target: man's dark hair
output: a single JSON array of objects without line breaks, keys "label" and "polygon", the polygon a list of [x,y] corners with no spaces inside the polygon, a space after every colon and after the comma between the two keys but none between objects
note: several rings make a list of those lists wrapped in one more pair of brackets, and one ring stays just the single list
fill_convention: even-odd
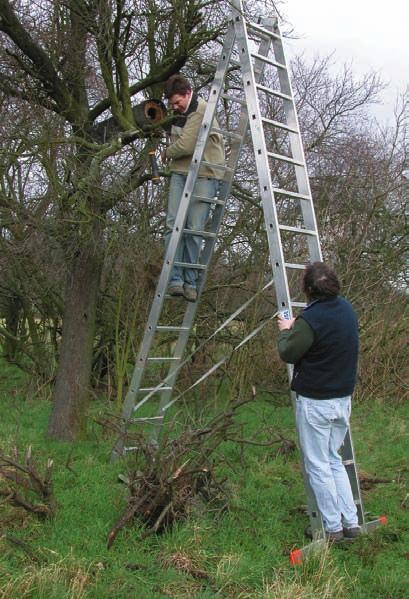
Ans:
[{"label": "man's dark hair", "polygon": [[164,88],[164,94],[166,99],[169,99],[172,95],[177,94],[184,95],[192,90],[190,83],[187,78],[180,74],[175,74],[170,77],[166,82]]},{"label": "man's dark hair", "polygon": [[337,276],[334,270],[326,264],[322,262],[315,262],[306,266],[303,281],[303,290],[308,298],[332,298],[337,296],[340,291],[340,284]]}]

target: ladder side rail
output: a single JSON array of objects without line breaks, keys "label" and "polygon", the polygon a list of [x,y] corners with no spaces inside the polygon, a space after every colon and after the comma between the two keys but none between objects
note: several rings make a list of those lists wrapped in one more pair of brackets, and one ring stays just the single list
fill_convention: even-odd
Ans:
[{"label": "ladder side rail", "polygon": [[[301,201],[301,209],[305,227],[313,230],[318,231],[317,221],[313,204],[308,172],[297,113],[295,105],[295,99],[290,78],[289,67],[285,54],[282,35],[277,20],[276,29],[280,36],[279,40],[273,39],[273,47],[275,56],[278,62],[287,66],[286,70],[278,69],[278,75],[281,92],[291,97],[291,100],[283,99],[283,105],[284,111],[288,125],[297,130],[298,133],[288,132],[293,159],[302,162],[304,166],[295,166],[295,174],[299,193],[309,196],[310,201]],[[307,242],[311,261],[322,261],[322,253],[318,237],[316,238],[308,237]]]},{"label": "ladder side rail", "polygon": [[182,237],[190,201],[199,171],[206,143],[209,136],[217,102],[220,94],[217,90],[223,80],[228,66],[235,37],[234,26],[230,24],[225,40],[222,53],[217,67],[207,106],[200,130],[195,150],[176,217],[174,226],[165,255],[162,271],[158,282],[144,335],[131,381],[124,403],[122,417],[125,422],[130,418],[145,367],[146,362],[155,334],[165,297],[165,293],[173,266],[175,253]]},{"label": "ladder side rail", "polygon": [[345,466],[351,486],[352,491],[355,503],[357,507],[359,525],[365,527],[366,524],[363,503],[361,493],[356,461],[352,438],[351,432],[349,427],[343,443],[340,449],[340,454],[342,458],[343,462],[349,462]]},{"label": "ladder side rail", "polygon": [[[297,133],[288,132],[292,154],[295,160],[302,162],[304,166],[295,166],[295,174],[299,193],[308,196],[310,200],[300,200],[303,219],[305,227],[318,232],[318,228],[312,198],[307,168],[294,96],[284,48],[282,35],[277,21],[276,28],[280,36],[279,40],[273,40],[273,47],[275,56],[278,62],[286,65],[287,71],[279,69],[278,74],[280,89],[283,94],[290,96],[292,100],[284,99],[283,106],[287,124],[297,130]],[[317,504],[316,498],[305,469],[304,459],[301,451],[301,464],[307,501],[309,519],[314,540],[324,536],[324,523]],[[307,237],[308,248],[311,261],[322,261],[322,256],[318,233],[317,237]],[[291,392],[291,396],[294,412],[296,412],[296,398],[295,393]],[[293,367],[289,364],[288,369],[289,382],[292,381]]]},{"label": "ladder side rail", "polygon": [[279,231],[279,224],[271,176],[270,166],[268,162],[267,151],[262,125],[260,109],[256,89],[256,82],[250,55],[245,21],[238,14],[235,21],[237,41],[239,45],[243,82],[249,115],[249,119],[252,136],[264,216],[268,240],[270,259],[273,271],[278,306],[279,310],[288,309],[292,316],[291,300],[285,268],[285,263]]},{"label": "ladder side rail", "polygon": [[[271,176],[270,166],[268,162],[267,153],[256,86],[247,40],[246,26],[244,20],[236,20],[237,39],[241,46],[241,53],[243,80],[249,112],[257,170],[259,178],[263,209],[270,253],[270,261],[272,266],[277,300],[279,310],[287,308],[292,316],[291,300],[280,234],[279,225]],[[321,538],[324,533],[322,518],[317,506],[316,499],[309,482],[302,463],[303,474],[308,504],[308,511],[314,538]]]},{"label": "ladder side rail", "polygon": [[[314,540],[324,536],[324,523],[316,499],[315,494],[312,488],[307,474],[305,469],[305,465],[302,451],[300,450],[301,457],[300,462],[303,478],[305,491],[307,499],[307,510],[310,522],[313,538]],[[296,411],[296,393],[290,390],[291,401],[295,415]],[[293,365],[288,364],[287,369],[289,381],[291,381],[293,373]],[[298,447],[301,448],[301,446],[297,428]]]},{"label": "ladder side rail", "polygon": [[[249,120],[247,106],[242,105],[237,130],[240,141],[236,140],[232,143],[227,165],[229,169],[225,174],[224,180],[221,183],[221,187],[220,196],[224,201],[223,205],[216,206],[211,229],[216,235],[216,237],[207,241],[203,250],[203,262],[208,265],[213,254],[221,224],[222,223],[227,200],[230,194],[236,169],[244,142]],[[198,299],[196,303],[190,305],[183,322],[183,326],[189,326],[194,319],[201,293],[205,285],[208,274],[208,269],[201,274],[198,291]],[[186,346],[189,336],[189,332],[182,331],[175,346],[175,355],[182,355]],[[164,414],[164,408],[169,402],[172,395],[172,391],[166,391],[161,394],[161,398],[157,414],[162,418]],[[169,381],[169,386],[173,387],[178,373],[178,364],[174,363],[170,365],[166,380]],[[267,54],[271,46],[271,40],[261,40],[259,51],[260,54]],[[256,81],[260,80],[264,66],[260,62],[260,67],[255,75]],[[155,434],[159,430],[160,424],[156,429]],[[265,25],[268,26],[267,20]]]},{"label": "ladder side rail", "polygon": [[[175,344],[174,355],[183,356],[190,335],[192,324],[194,321],[202,291],[204,287],[208,272],[207,268],[201,275],[197,289],[198,295],[196,302],[189,304],[185,313],[182,326],[190,330],[181,331]],[[176,380],[179,373],[179,362],[171,363],[166,377],[167,385],[172,388],[162,393],[157,412],[157,415],[162,418],[164,414],[164,408],[169,402],[171,398]],[[201,258],[205,264],[209,264],[212,257],[216,239],[209,239],[206,244]],[[225,206],[218,205],[216,209],[217,213],[217,221],[216,228],[218,233],[222,220],[224,214]],[[153,437],[158,438],[162,424],[160,420],[153,432]],[[225,196],[227,199],[231,185],[228,181],[223,181],[223,187],[226,187]]]},{"label": "ladder side rail", "polygon": [[[198,298],[196,302],[188,303],[181,327],[183,329],[179,334],[172,354],[178,358],[172,361],[168,372],[164,380],[166,383],[166,389],[161,394],[161,399],[157,413],[160,419],[163,405],[167,404],[172,394],[176,379],[180,369],[180,363],[190,335],[190,331],[199,305],[199,299],[207,277],[208,269],[203,271],[199,280],[197,289],[198,293]],[[213,238],[206,241],[205,249],[211,248],[205,256],[201,259],[204,264],[208,264],[211,258],[216,240],[217,239]],[[223,217],[225,205],[217,205],[216,211],[219,215],[217,219],[218,223],[213,230],[217,233]],[[228,197],[229,191],[219,193],[219,198]],[[223,188],[225,188],[227,183],[222,181]],[[142,406],[144,398],[139,402]],[[203,249],[202,255],[205,253]]]},{"label": "ladder side rail", "polygon": [[[281,92],[290,95],[293,101],[284,100],[284,110],[288,124],[298,129],[299,134],[289,133],[291,147],[294,158],[303,162],[306,167],[295,167],[299,192],[307,195],[311,198],[311,202],[300,201],[305,227],[318,230],[311,192],[301,135],[291,82],[288,71],[279,70],[278,74]],[[355,503],[357,507],[359,525],[365,526],[365,516],[358,475],[350,427],[349,427],[340,452],[342,459],[349,462],[346,469]],[[307,239],[311,261],[322,261],[322,253],[318,237]],[[273,40],[273,46],[276,59],[280,62],[287,65],[284,47],[281,35],[279,40]],[[305,484],[307,490],[310,484]]]}]

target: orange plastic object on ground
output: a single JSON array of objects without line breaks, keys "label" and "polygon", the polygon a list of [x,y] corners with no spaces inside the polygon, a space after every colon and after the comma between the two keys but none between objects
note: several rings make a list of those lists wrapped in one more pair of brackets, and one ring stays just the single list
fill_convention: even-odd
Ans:
[{"label": "orange plastic object on ground", "polygon": [[293,565],[300,565],[302,562],[302,550],[298,549],[297,549],[290,552],[290,563]]}]

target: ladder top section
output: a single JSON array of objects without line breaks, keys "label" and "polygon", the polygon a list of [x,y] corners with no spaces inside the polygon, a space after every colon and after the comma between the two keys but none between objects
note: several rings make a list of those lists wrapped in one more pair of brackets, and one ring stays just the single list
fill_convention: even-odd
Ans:
[{"label": "ladder top section", "polygon": [[[247,28],[263,36],[269,37],[273,39],[280,40],[282,39],[280,34],[276,32],[273,32],[267,29],[260,25],[250,21],[247,21]],[[274,18],[277,23],[277,20],[275,16]]]}]

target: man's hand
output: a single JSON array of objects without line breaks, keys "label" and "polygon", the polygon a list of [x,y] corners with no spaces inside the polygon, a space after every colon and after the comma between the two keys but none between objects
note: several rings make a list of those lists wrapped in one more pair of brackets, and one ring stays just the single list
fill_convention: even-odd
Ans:
[{"label": "man's hand", "polygon": [[282,318],[280,315],[277,318],[277,324],[280,331],[287,330],[291,329],[296,319],[295,318],[289,319]]}]

